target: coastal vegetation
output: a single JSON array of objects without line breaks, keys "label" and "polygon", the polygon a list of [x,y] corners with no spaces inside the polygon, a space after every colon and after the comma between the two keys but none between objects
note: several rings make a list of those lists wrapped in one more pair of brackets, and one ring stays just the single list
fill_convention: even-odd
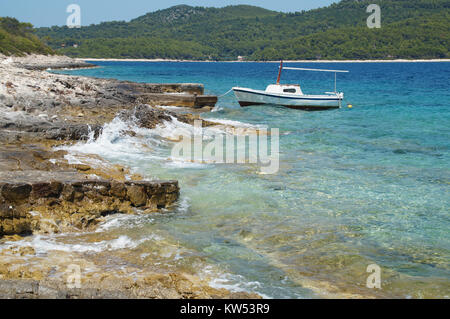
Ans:
[{"label": "coastal vegetation", "polygon": [[20,56],[33,53],[40,54],[54,54],[55,52],[46,45],[41,42],[41,41],[37,36],[33,34],[33,26],[28,23],[22,23],[14,18],[6,17],[4,18],[0,18],[0,53],[6,55],[16,55]]},{"label": "coastal vegetation", "polygon": [[[114,21],[72,29],[65,27],[38,28],[35,33],[53,49],[73,57],[110,58],[149,58],[220,60],[235,60],[239,55],[249,60],[299,59],[340,59],[449,58],[450,38],[449,28],[450,14],[450,2],[443,0],[402,0],[366,1],[344,0],[329,6],[313,10],[290,13],[281,13],[257,7],[244,5],[216,8],[194,7],[182,5],[150,13],[129,21]],[[365,11],[370,3],[379,3],[382,14],[382,28],[369,29],[365,23],[370,14]]]}]

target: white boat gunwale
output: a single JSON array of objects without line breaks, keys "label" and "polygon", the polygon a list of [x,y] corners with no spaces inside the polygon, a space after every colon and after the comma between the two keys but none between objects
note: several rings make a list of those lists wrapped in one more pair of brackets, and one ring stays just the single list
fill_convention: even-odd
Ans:
[{"label": "white boat gunwale", "polygon": [[246,92],[263,95],[275,97],[279,98],[294,99],[304,100],[307,99],[330,100],[336,100],[340,99],[339,95],[338,94],[334,95],[313,95],[303,94],[301,95],[293,93],[267,93],[267,91],[258,90],[247,88],[237,87],[233,87],[233,90],[236,91]]},{"label": "white boat gunwale", "polygon": [[[291,108],[313,110],[336,108],[340,108],[344,95],[342,92],[337,92],[336,86],[337,78],[337,73],[347,73],[350,71],[344,70],[338,70],[316,69],[305,68],[283,67],[283,61],[281,61],[277,80],[276,84],[268,85],[265,91],[241,87],[234,87],[232,88],[238,101],[241,106],[257,105],[264,104],[269,104],[285,106]],[[303,93],[299,84],[280,84],[281,73],[283,69],[308,71],[331,72],[335,73],[335,88],[334,92],[327,92],[323,95],[312,95]]]}]

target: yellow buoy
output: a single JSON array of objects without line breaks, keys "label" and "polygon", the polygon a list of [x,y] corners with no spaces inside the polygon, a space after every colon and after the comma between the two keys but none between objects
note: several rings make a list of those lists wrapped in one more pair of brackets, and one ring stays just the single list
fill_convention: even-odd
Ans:
[{"label": "yellow buoy", "polygon": [[348,108],[352,108],[354,106],[352,104],[348,104]]}]

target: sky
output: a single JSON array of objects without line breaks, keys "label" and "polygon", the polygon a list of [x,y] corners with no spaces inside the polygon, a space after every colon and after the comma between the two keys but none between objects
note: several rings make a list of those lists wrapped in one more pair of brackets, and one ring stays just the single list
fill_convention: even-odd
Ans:
[{"label": "sky", "polygon": [[83,26],[106,21],[121,20],[127,21],[150,12],[181,4],[185,4],[193,6],[220,7],[230,5],[245,4],[258,6],[273,10],[287,12],[292,12],[311,9],[325,6],[338,1],[334,0],[223,0],[113,0],[0,0],[0,16],[8,16],[16,18],[23,22],[30,22],[36,27],[43,27],[57,25],[65,25],[67,18],[70,14],[66,12],[67,6],[71,4],[78,4],[81,9],[81,24]]}]

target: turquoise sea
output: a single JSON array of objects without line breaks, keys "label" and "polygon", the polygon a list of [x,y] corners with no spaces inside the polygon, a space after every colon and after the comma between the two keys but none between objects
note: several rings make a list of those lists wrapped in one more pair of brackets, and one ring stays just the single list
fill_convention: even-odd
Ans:
[{"label": "turquoise sea", "polygon": [[[280,171],[275,175],[261,175],[253,164],[201,164],[172,162],[168,160],[173,142],[165,139],[179,129],[176,125],[140,132],[136,138],[121,134],[121,123],[116,122],[107,126],[99,140],[77,145],[70,149],[74,152],[98,154],[114,163],[125,164],[148,178],[180,180],[181,196],[179,204],[170,212],[144,217],[114,217],[101,229],[112,238],[129,238],[139,243],[128,249],[129,253],[159,255],[168,268],[177,265],[207,277],[213,286],[257,292],[271,298],[317,298],[333,296],[362,296],[415,298],[450,297],[450,63],[289,63],[289,66],[349,70],[348,74],[338,74],[338,90],[345,92],[345,103],[354,107],[320,112],[308,112],[273,106],[240,107],[232,94],[221,97],[215,110],[201,117],[241,122],[251,126],[264,126],[280,129]],[[205,93],[221,95],[234,86],[262,89],[276,80],[278,63],[132,62],[95,62],[101,68],[67,71],[63,73],[144,82],[192,82],[205,84]],[[333,91],[334,75],[326,73],[286,71],[281,78],[283,83],[300,83],[305,94]],[[367,268],[372,263],[381,267],[381,289],[366,288]]]}]

